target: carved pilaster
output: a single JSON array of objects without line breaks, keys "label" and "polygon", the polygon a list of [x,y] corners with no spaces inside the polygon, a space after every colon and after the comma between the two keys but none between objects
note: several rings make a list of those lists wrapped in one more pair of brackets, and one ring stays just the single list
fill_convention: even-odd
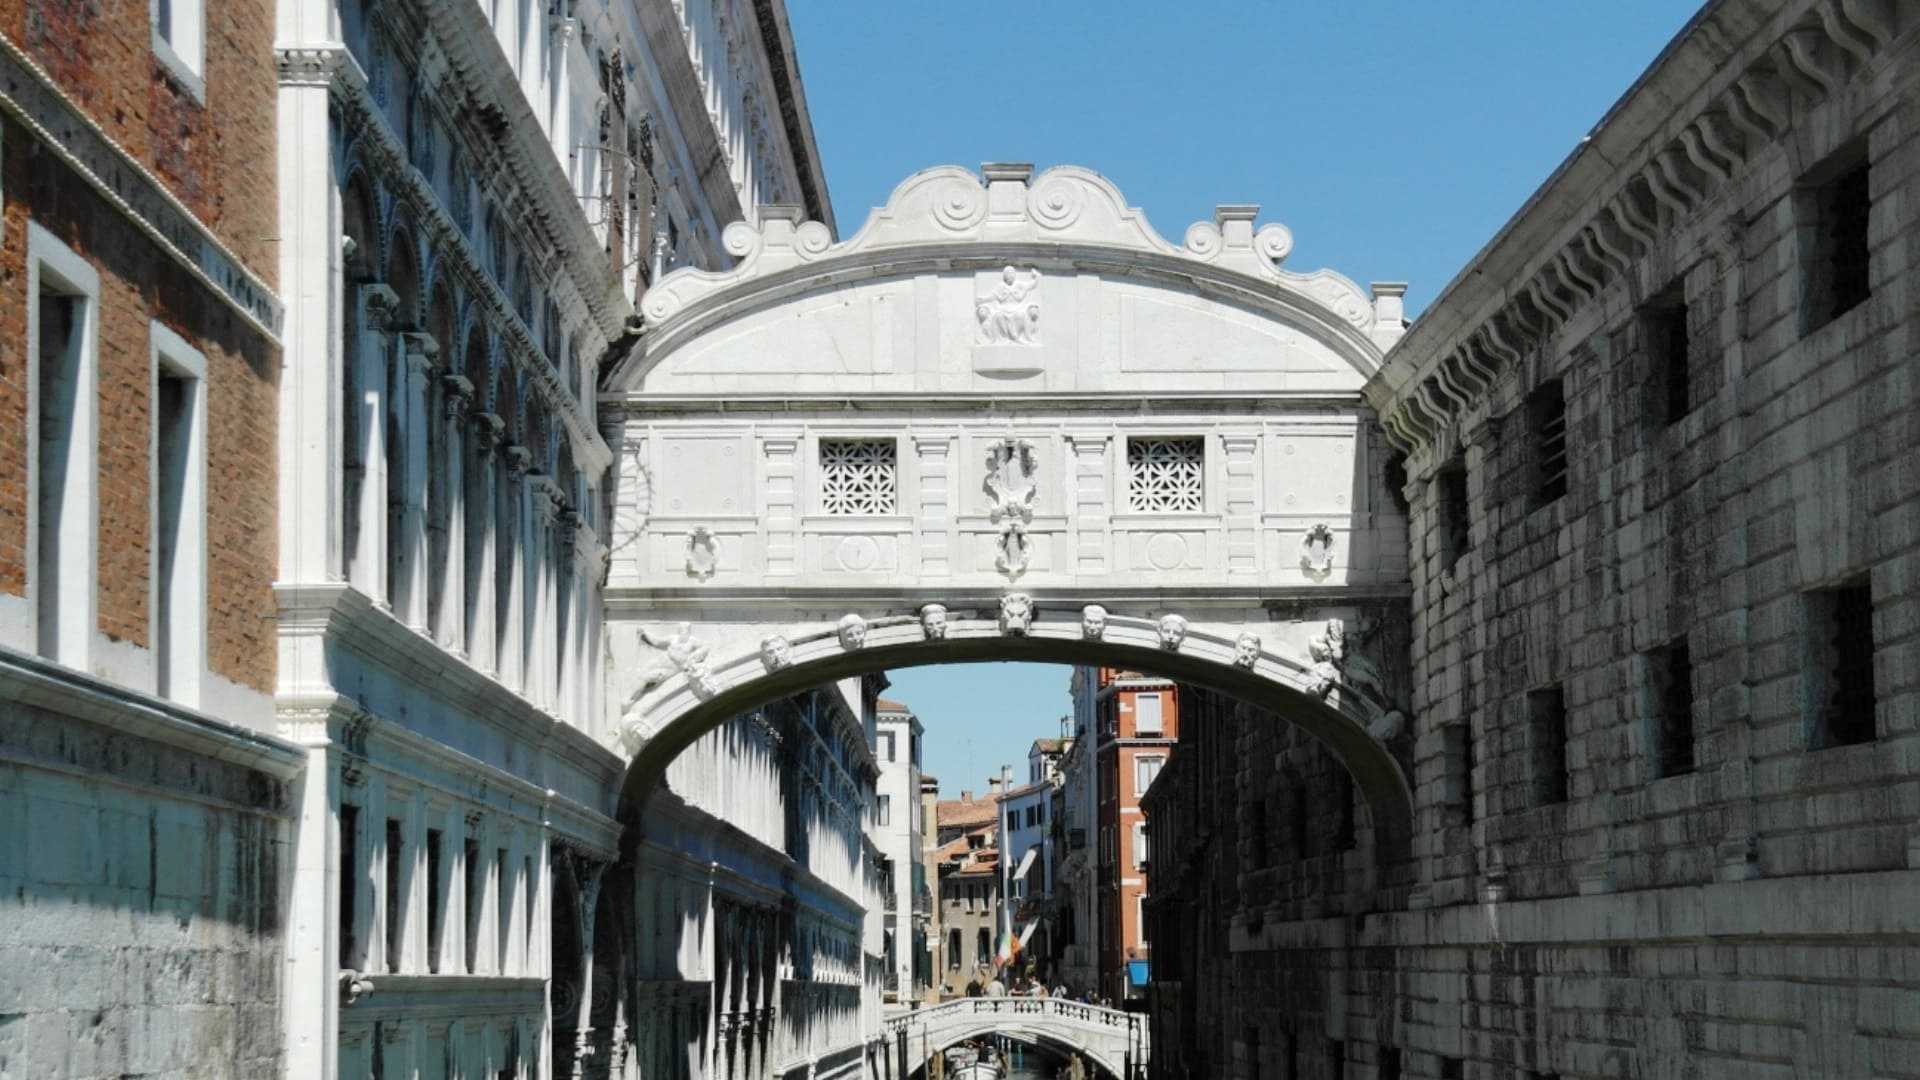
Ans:
[{"label": "carved pilaster", "polygon": [[1074,457],[1073,484],[1075,559],[1079,572],[1093,574],[1106,573],[1109,559],[1109,478],[1108,451],[1112,436],[1104,433],[1073,433],[1068,436]]},{"label": "carved pilaster", "polygon": [[798,451],[800,441],[797,435],[768,435],[762,441],[765,475],[766,572],[769,576],[794,574],[797,568],[798,484],[799,480]]},{"label": "carved pilaster", "polygon": [[1259,525],[1258,512],[1258,434],[1223,434],[1221,441],[1225,459],[1225,516],[1227,571],[1230,577],[1251,576],[1258,572]]},{"label": "carved pilaster", "polygon": [[943,577],[951,574],[952,526],[950,459],[952,435],[916,435],[913,440],[919,463],[920,515],[922,576]]}]

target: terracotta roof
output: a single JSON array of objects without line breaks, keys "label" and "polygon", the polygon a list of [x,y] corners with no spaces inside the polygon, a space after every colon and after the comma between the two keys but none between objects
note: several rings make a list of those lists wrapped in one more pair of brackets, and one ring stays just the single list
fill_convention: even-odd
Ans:
[{"label": "terracotta roof", "polygon": [[984,798],[976,799],[938,800],[936,804],[936,823],[938,827],[972,827],[979,824],[997,821],[999,794],[995,793]]},{"label": "terracotta roof", "polygon": [[1044,753],[1062,752],[1069,740],[1062,738],[1041,738],[1034,741],[1034,747]]},{"label": "terracotta roof", "polygon": [[912,712],[911,708],[906,704],[888,699],[881,698],[876,700],[876,708],[880,710],[903,712]]}]

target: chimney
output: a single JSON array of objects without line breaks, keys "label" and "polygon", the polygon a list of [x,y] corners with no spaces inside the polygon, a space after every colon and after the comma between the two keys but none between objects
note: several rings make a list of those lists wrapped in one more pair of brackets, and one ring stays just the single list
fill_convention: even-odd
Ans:
[{"label": "chimney", "polygon": [[990,796],[994,796],[1001,793],[1003,785],[1002,777],[996,776],[988,778],[988,791]]},{"label": "chimney", "polygon": [[973,800],[973,792],[970,790],[963,790],[961,793],[961,802],[966,803],[971,803]]}]

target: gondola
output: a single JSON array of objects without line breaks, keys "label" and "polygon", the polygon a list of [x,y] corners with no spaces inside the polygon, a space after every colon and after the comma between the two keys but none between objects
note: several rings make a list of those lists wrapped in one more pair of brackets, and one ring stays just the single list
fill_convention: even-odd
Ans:
[{"label": "gondola", "polygon": [[1007,1074],[1005,1065],[991,1048],[980,1048],[969,1046],[959,1046],[946,1051],[947,1076],[952,1080],[1004,1080]]}]

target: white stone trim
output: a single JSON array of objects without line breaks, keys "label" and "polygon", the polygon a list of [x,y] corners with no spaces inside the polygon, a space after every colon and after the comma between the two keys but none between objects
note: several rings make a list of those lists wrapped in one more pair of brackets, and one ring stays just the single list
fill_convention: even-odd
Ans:
[{"label": "white stone trim", "polygon": [[[149,507],[155,535],[151,548],[150,637],[157,685],[167,697],[196,708],[201,704],[207,655],[207,410],[208,389],[206,357],[183,338],[156,320],[150,323],[150,399],[154,404],[149,443],[150,476]],[[186,463],[177,514],[181,525],[171,582],[166,583],[173,616],[162,626],[159,600],[162,588],[158,530],[162,521],[158,403],[158,389],[164,372],[189,383],[191,398],[187,405]],[[169,643],[163,654],[160,644],[163,639]]]},{"label": "white stone trim", "polygon": [[28,367],[27,534],[30,651],[39,651],[41,588],[45,568],[39,565],[41,400],[39,361],[39,293],[45,279],[84,300],[76,367],[75,414],[70,438],[76,448],[69,460],[69,482],[64,500],[77,508],[63,517],[59,540],[61,581],[75,584],[60,591],[59,637],[49,658],[81,670],[88,670],[97,618],[98,408],[99,277],[95,268],[37,223],[28,223],[26,363]]},{"label": "white stone trim", "polygon": [[199,102],[206,103],[205,66],[205,14],[202,0],[169,0],[172,8],[172,26],[161,26],[161,0],[148,0],[150,19],[150,39],[155,56],[174,78]]}]

